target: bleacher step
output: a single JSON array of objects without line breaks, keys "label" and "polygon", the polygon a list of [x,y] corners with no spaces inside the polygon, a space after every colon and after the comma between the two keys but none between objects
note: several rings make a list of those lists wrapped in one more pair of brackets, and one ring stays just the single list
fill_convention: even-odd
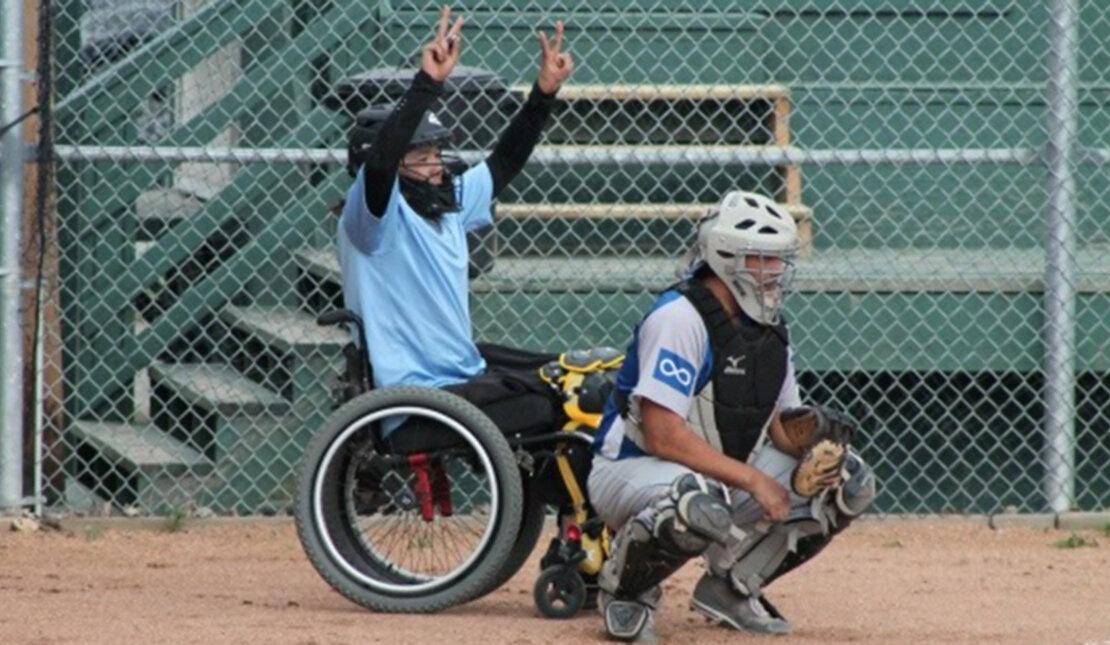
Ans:
[{"label": "bleacher step", "polygon": [[[672,166],[737,164],[782,166],[788,160],[801,158],[803,152],[800,148],[789,145],[756,144],[752,145],[680,145],[662,144],[640,145],[582,144],[537,145],[528,162],[547,166],[563,164],[616,165],[643,164],[660,164]],[[461,155],[469,161],[483,159],[487,153],[480,151],[461,151]]]},{"label": "bleacher step", "polygon": [[220,314],[220,318],[231,327],[250,334],[280,351],[306,352],[321,351],[338,354],[350,339],[349,334],[342,327],[324,327],[317,325],[313,317],[302,311],[279,307],[266,307],[258,306],[248,307],[228,306]]},{"label": "bleacher step", "polygon": [[172,438],[150,423],[135,424],[77,420],[69,428],[76,434],[74,446],[83,440],[96,447],[103,456],[115,463],[121,463],[129,468],[143,472],[170,472],[177,474],[188,472],[201,475],[211,472],[213,464],[199,452]]},{"label": "bleacher step", "polygon": [[[567,84],[555,98],[554,116],[545,133],[546,140],[550,143],[639,144],[649,143],[708,144],[748,144],[765,145],[772,142],[785,143],[778,138],[779,124],[789,114],[789,90],[783,85],[723,85],[643,84],[639,85]],[[523,100],[532,89],[528,86],[513,86],[514,101]]]},{"label": "bleacher step", "polygon": [[173,188],[158,188],[142,192],[136,199],[133,206],[135,214],[139,221],[140,241],[149,241],[155,239],[182,219],[186,219],[202,207],[203,202],[195,197]]},{"label": "bleacher step", "polygon": [[[803,292],[1042,292],[1045,261],[1043,252],[1037,249],[832,249],[798,260],[792,290]],[[676,257],[626,255],[586,257],[498,257],[493,270],[470,283],[473,293],[528,291],[658,291],[675,282]],[[1093,247],[1077,251],[1078,272],[1076,286],[1081,292],[1110,292],[1110,254]],[[331,250],[303,249],[296,255],[306,268],[320,279],[339,282],[339,266]]]},{"label": "bleacher step", "polygon": [[250,380],[231,367],[221,364],[195,364],[179,363],[173,364],[157,362],[150,366],[151,378],[156,391],[160,384],[166,384],[176,393],[189,403],[226,416],[241,414],[256,415],[266,412],[275,415],[284,415],[290,411],[290,403],[260,384]]}]

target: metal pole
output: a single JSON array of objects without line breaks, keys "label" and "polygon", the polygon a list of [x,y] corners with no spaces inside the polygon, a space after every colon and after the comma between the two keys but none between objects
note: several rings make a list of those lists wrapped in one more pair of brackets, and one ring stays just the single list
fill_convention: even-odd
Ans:
[{"label": "metal pole", "polygon": [[1076,275],[1075,186],[1072,168],[1078,105],[1076,48],[1078,39],[1077,18],[1077,0],[1051,0],[1051,55],[1048,86],[1048,143],[1046,154],[1048,173],[1048,224],[1046,228],[1045,354],[1044,361],[1045,385],[1045,496],[1052,511],[1059,512],[1071,509],[1075,499],[1075,341]]},{"label": "metal pole", "polygon": [[35,354],[34,393],[34,445],[33,488],[34,510],[35,515],[41,517],[43,510],[43,452],[44,384],[44,306],[41,288],[37,296],[36,345],[33,350]]},{"label": "metal pole", "polygon": [[[23,505],[22,482],[23,411],[22,406],[22,333],[20,311],[20,287],[21,277],[20,232],[22,221],[23,173],[22,127],[13,127],[0,137],[0,257],[0,375],[0,512],[18,509]],[[23,97],[21,89],[23,36],[22,29],[22,0],[0,0],[0,42],[0,125],[14,122],[20,118],[23,106]]]},{"label": "metal pole", "polygon": [[[540,165],[580,163],[618,164],[631,162],[703,165],[718,165],[724,163],[782,165],[909,165],[938,164],[942,165],[995,163],[1000,164],[1031,165],[1044,163],[1040,150],[1031,148],[1007,149],[852,149],[806,150],[790,147],[734,146],[718,146],[695,149],[678,146],[662,146],[638,148],[607,146],[586,150],[539,145],[529,159],[529,163]],[[346,149],[214,148],[208,147],[95,146],[56,145],[52,150],[58,160],[75,162],[120,161],[156,162],[204,162],[290,164],[313,163],[343,163],[346,157]],[[477,163],[488,157],[490,151],[462,150],[457,152],[467,163]],[[1092,150],[1089,163],[1110,163],[1110,150]],[[25,153],[29,159],[36,151],[29,147]]]}]

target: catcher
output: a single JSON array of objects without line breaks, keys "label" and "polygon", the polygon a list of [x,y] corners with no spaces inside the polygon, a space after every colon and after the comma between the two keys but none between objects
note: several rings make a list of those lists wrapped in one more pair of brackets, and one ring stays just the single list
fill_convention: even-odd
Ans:
[{"label": "catcher", "polygon": [[764,595],[766,585],[813,556],[873,502],[876,483],[870,469],[849,446],[855,430],[852,420],[831,410],[801,405],[786,324],[781,315],[798,241],[794,220],[770,200],[756,193],[729,192],[701,223],[681,284],[661,295],[637,327],[595,440],[593,465],[588,484],[592,504],[616,535],[612,553],[600,575],[601,609],[609,636],[626,641],[651,637],[654,611],[661,596],[660,583],[693,557],[705,554],[708,567],[692,594],[691,607],[724,627],[768,634],[788,633],[790,625]]}]

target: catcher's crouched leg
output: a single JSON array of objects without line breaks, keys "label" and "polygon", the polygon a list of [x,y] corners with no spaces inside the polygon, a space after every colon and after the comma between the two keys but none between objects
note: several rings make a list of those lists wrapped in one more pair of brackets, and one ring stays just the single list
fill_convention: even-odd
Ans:
[{"label": "catcher's crouched leg", "polygon": [[[767,532],[751,531],[741,542],[731,544],[728,553],[736,558],[729,566],[729,556],[710,562],[711,569],[723,574],[722,568],[728,564],[727,574],[738,591],[747,595],[759,596],[766,585],[814,557],[872,503],[877,491],[876,479],[870,467],[853,451],[848,449],[841,471],[841,483],[817,496],[808,507],[796,508],[785,522],[771,527]],[[764,599],[764,603],[775,614],[774,610]]]},{"label": "catcher's crouched leg", "polygon": [[654,503],[631,520],[617,533],[613,552],[601,571],[599,585],[603,593],[601,607],[609,636],[627,641],[637,638],[647,625],[660,597],[658,585],[684,565],[688,560],[701,554],[713,543],[723,543],[731,536],[732,520],[724,488],[695,474],[686,474],[674,481],[668,495]]}]

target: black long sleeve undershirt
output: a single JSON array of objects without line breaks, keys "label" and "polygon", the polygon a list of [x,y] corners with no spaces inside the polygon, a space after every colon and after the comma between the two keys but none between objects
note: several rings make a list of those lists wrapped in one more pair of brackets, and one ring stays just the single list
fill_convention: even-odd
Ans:
[{"label": "black long sleeve undershirt", "polygon": [[[392,188],[401,162],[424,114],[441,94],[443,84],[434,80],[421,70],[416,75],[412,84],[383,125],[370,149],[364,172],[366,203],[371,214],[377,217],[384,215]],[[534,85],[527,99],[500,136],[494,149],[486,161],[492,177],[492,193],[494,197],[517,176],[524,166],[539,140],[554,103],[554,94],[546,94]]]},{"label": "black long sleeve undershirt", "polygon": [[425,113],[442,91],[443,85],[421,70],[415,76],[412,84],[382,126],[369,151],[364,173],[366,205],[372,215],[380,217],[384,214],[400,164]]},{"label": "black long sleeve undershirt", "polygon": [[492,192],[494,197],[517,176],[524,166],[542,135],[543,129],[554,105],[555,95],[544,93],[537,85],[533,85],[529,97],[504,130],[491,154],[486,161],[492,177]]}]

